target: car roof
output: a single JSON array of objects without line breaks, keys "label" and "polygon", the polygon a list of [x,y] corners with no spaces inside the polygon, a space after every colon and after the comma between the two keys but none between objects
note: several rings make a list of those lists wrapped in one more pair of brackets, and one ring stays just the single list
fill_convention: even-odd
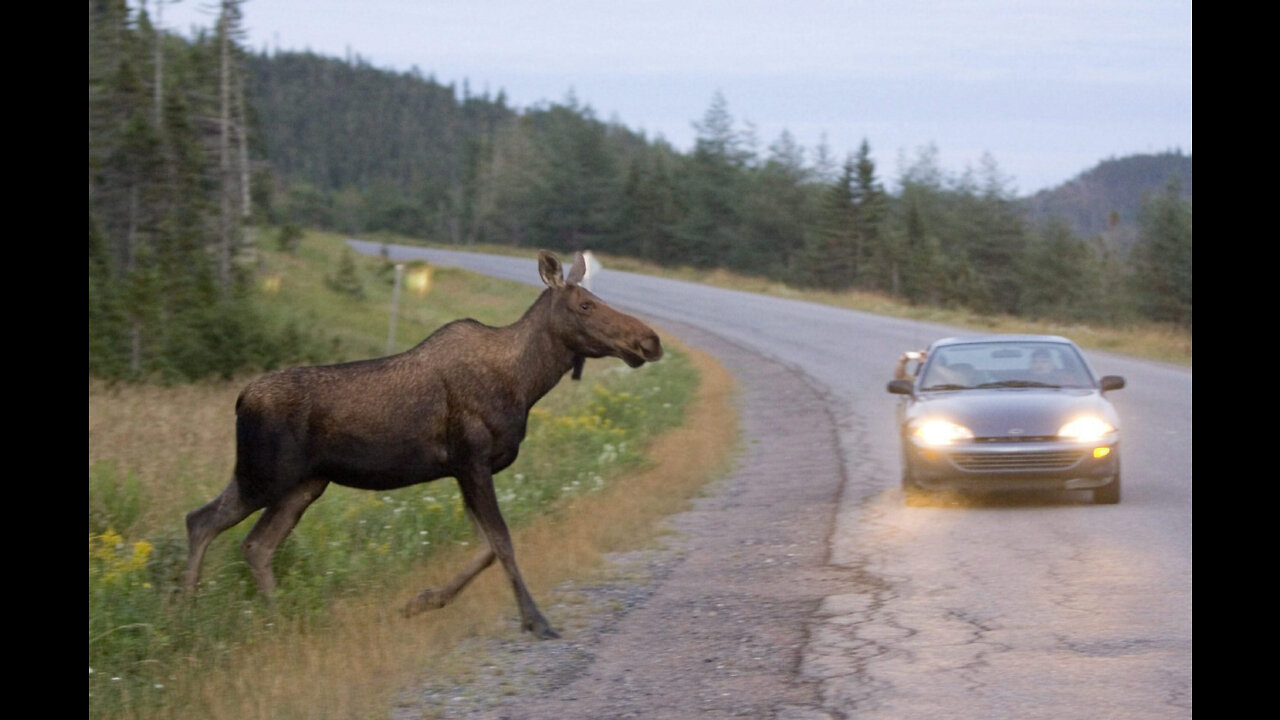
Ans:
[{"label": "car roof", "polygon": [[935,348],[951,345],[1002,342],[1039,342],[1065,344],[1075,346],[1073,342],[1067,338],[1054,335],[1024,334],[989,334],[985,335],[963,336],[949,337],[937,340],[931,346]]}]

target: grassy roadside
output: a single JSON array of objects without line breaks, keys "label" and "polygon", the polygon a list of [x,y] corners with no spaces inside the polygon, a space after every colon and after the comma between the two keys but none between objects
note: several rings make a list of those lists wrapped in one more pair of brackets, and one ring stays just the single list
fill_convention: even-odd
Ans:
[{"label": "grassy roadside", "polygon": [[[520,633],[509,585],[499,568],[490,568],[451,606],[405,621],[394,611],[418,589],[441,583],[469,559],[471,548],[457,545],[416,566],[397,580],[398,589],[387,594],[367,593],[344,599],[334,607],[332,624],[322,633],[287,627],[244,650],[222,675],[200,679],[189,695],[200,698],[202,715],[212,718],[317,718],[385,717],[397,694],[426,674],[464,684],[474,669],[469,653],[456,651],[467,638],[497,636],[537,642]],[[725,467],[736,438],[730,375],[707,356],[693,352],[690,357],[704,379],[688,410],[688,421],[681,428],[657,437],[649,449],[654,463],[597,493],[572,498],[550,514],[514,529],[513,539],[527,583],[554,626],[572,638],[572,628],[558,606],[564,601],[553,590],[566,579],[586,577],[597,571],[604,553],[640,546],[654,537],[659,519],[684,508],[706,483]],[[418,704],[416,710],[431,718],[435,709]]]},{"label": "grassy roadside", "polygon": [[[451,607],[406,621],[396,611],[412,594],[455,573],[476,548],[451,480],[380,494],[331,487],[277,554],[278,601],[269,608],[254,593],[237,548],[251,520],[218,538],[205,565],[205,584],[194,608],[171,595],[186,549],[180,520],[186,511],[210,499],[225,484],[234,448],[231,408],[244,379],[190,386],[107,386],[89,381],[90,716],[159,718],[360,717],[372,714],[418,674],[464,672],[445,655],[462,638],[481,633],[516,633],[515,606],[501,569],[490,569]],[[736,436],[728,375],[707,357],[671,343],[665,360],[634,371],[612,361],[590,361],[583,383],[564,382],[535,409],[519,462],[496,480],[526,579],[553,623],[551,588],[565,578],[591,572],[602,553],[644,541],[658,518],[678,508],[726,463]],[[313,235],[295,255],[263,252],[263,288],[280,319],[313,312],[336,358],[350,359],[384,352],[390,283],[377,260],[355,259],[365,286],[362,300],[326,289],[343,255],[341,237]],[[402,297],[397,349],[409,346],[446,320],[469,315],[494,325],[512,322],[532,301],[537,289],[439,269],[427,298]]]},{"label": "grassy roadside", "polygon": [[[881,315],[957,326],[985,333],[1027,333],[1063,335],[1086,347],[1188,366],[1192,365],[1192,335],[1183,329],[1150,323],[1116,327],[1095,326],[1078,323],[1035,321],[1009,316],[983,316],[962,310],[910,305],[881,294],[861,291],[833,292],[795,288],[777,281],[720,270],[701,270],[689,267],[670,268],[639,260],[600,254],[601,262],[610,269],[671,278],[731,289],[824,304]],[[379,235],[370,239],[392,243],[510,255],[525,255],[529,250],[503,246],[481,245],[463,247],[422,241],[391,235]]]}]

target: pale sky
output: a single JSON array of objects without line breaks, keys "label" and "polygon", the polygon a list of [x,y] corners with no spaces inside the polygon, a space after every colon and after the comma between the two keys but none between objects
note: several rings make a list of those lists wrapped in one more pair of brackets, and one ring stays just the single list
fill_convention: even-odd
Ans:
[{"label": "pale sky", "polygon": [[[892,186],[903,161],[932,143],[943,168],[952,175],[977,166],[988,152],[1020,195],[1057,185],[1110,157],[1192,148],[1192,10],[1190,0],[792,0],[786,3],[751,0],[435,0],[249,0],[243,7],[248,46],[254,50],[305,50],[340,58],[357,54],[376,67],[406,72],[413,67],[445,84],[468,82],[473,93],[504,91],[515,108],[563,100],[571,92],[601,120],[612,120],[687,151],[716,92],[722,93],[740,130],[753,125],[761,154],[787,129],[811,158],[823,139],[838,161],[867,139],[885,184]],[[214,4],[206,0],[184,0],[163,8],[163,27],[184,32],[194,24],[211,28]]]}]

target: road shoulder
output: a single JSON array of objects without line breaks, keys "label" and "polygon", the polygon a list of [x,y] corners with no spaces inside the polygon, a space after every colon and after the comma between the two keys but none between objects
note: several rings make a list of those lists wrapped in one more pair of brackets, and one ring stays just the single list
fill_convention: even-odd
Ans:
[{"label": "road shoulder", "polygon": [[829,543],[844,478],[836,428],[822,396],[802,374],[701,330],[666,324],[688,344],[711,353],[738,378],[742,450],[735,468],[708,488],[692,509],[672,517],[658,547],[611,556],[601,578],[560,587],[546,611],[560,623],[565,639],[539,643],[523,637],[477,641],[457,651],[475,663],[466,684],[428,684],[402,694],[391,717],[512,718],[530,719],[658,717],[669,718],[774,717],[798,719],[823,718],[818,682],[800,672],[811,621],[824,597],[839,591],[840,575],[828,566]]}]

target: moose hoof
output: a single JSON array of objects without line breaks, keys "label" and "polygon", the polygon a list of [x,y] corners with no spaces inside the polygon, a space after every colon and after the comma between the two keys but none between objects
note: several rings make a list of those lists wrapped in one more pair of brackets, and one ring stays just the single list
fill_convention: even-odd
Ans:
[{"label": "moose hoof", "polygon": [[543,617],[537,617],[533,621],[525,623],[524,629],[530,632],[536,637],[543,640],[556,639],[562,637],[558,634]]},{"label": "moose hoof", "polygon": [[402,611],[403,616],[407,618],[428,610],[438,609],[447,604],[447,598],[439,591],[433,589],[429,589],[421,592],[405,605]]}]

